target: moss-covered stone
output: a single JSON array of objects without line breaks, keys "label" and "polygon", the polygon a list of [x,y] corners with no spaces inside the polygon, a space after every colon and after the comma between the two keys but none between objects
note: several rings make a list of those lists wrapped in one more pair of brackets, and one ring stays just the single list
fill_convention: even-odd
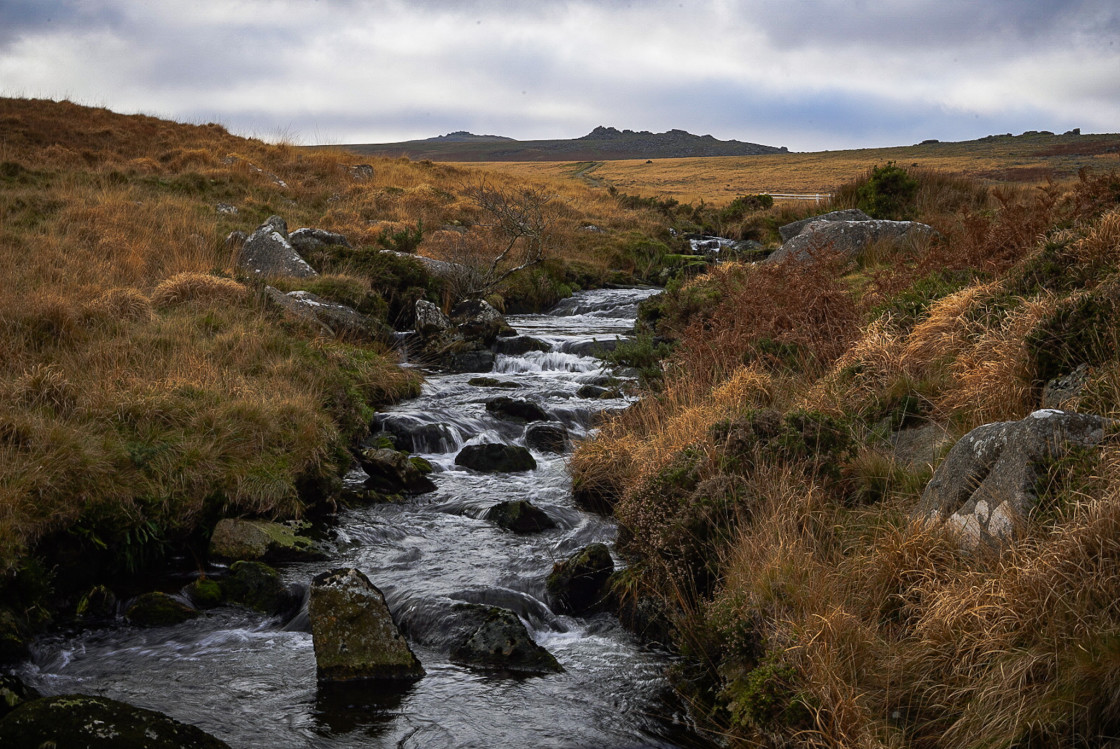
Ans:
[{"label": "moss-covered stone", "polygon": [[297,533],[302,529],[291,525],[259,520],[249,520],[228,518],[219,521],[211,537],[210,548],[211,557],[222,560],[246,560],[271,562],[320,560],[325,557],[316,549],[311,539]]},{"label": "moss-covered stone", "polygon": [[116,595],[104,585],[98,585],[87,592],[80,600],[76,609],[77,618],[87,621],[109,620],[115,617],[118,603]]},{"label": "moss-covered stone", "polygon": [[166,593],[156,591],[143,594],[135,599],[127,608],[125,614],[126,618],[135,625],[145,627],[171,626],[199,616],[199,612],[178,599]]},{"label": "moss-covered stone", "polygon": [[454,463],[483,473],[516,472],[532,470],[536,468],[536,461],[525,447],[493,443],[466,445],[456,456]]},{"label": "moss-covered stone", "polygon": [[270,615],[279,613],[295,605],[294,597],[282,581],[278,572],[264,563],[252,561],[239,561],[232,565],[227,576],[221,580],[221,591],[226,602],[247,607]]},{"label": "moss-covered stone", "polygon": [[185,587],[184,592],[198,609],[207,609],[215,607],[221,604],[223,600],[223,594],[221,586],[217,581],[206,578],[200,577]]},{"label": "moss-covered stone", "polygon": [[608,596],[607,584],[614,570],[614,565],[609,550],[604,544],[596,543],[583,548],[568,559],[555,565],[546,582],[546,587],[554,608],[562,613],[583,614],[601,605]]},{"label": "moss-covered stone", "polygon": [[0,719],[23,703],[42,697],[37,691],[26,685],[16,676],[9,674],[0,674]]},{"label": "moss-covered stone", "polygon": [[19,706],[0,721],[0,745],[14,749],[38,749],[42,747],[80,747],[87,749],[228,749],[228,745],[196,727],[182,723],[160,713],[102,697],[82,695],[63,695],[29,701]]},{"label": "moss-covered stone", "polygon": [[364,680],[411,680],[424,676],[423,668],[398,630],[380,590],[360,570],[345,568],[324,573],[314,578],[310,589],[309,608],[318,679],[325,682]]}]

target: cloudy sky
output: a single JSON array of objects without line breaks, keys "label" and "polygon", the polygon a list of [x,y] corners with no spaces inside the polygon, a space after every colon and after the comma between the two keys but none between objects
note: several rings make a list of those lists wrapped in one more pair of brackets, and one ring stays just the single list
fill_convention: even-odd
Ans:
[{"label": "cloudy sky", "polygon": [[193,122],[220,122],[237,134],[315,143],[391,142],[462,130],[530,139],[579,137],[598,125],[659,132],[673,128],[804,151],[907,144],[930,138],[957,140],[1028,130],[1120,132],[1120,3],[1115,0],[714,0],[709,2],[580,0],[0,0],[0,95],[59,99]]}]

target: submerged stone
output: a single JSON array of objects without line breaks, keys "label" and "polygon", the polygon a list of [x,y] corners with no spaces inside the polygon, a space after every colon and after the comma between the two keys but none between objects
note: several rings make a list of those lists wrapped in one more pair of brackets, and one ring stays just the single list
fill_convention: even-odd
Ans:
[{"label": "submerged stone", "polygon": [[424,676],[424,670],[397,628],[382,593],[360,570],[344,567],[314,577],[310,590],[309,611],[319,681],[388,680],[412,680]]},{"label": "submerged stone", "polygon": [[229,749],[228,745],[198,728],[180,722],[160,713],[102,697],[73,694],[31,700],[20,705],[0,721],[0,745],[14,749],[48,747],[80,747],[84,749]]},{"label": "submerged stone", "polygon": [[521,399],[514,399],[502,396],[488,400],[486,404],[486,410],[497,417],[528,422],[543,421],[548,421],[551,417],[542,407],[533,402]]},{"label": "submerged stone", "polygon": [[535,423],[528,426],[524,436],[527,447],[541,452],[554,453],[564,453],[570,445],[570,440],[567,428],[562,423]]}]

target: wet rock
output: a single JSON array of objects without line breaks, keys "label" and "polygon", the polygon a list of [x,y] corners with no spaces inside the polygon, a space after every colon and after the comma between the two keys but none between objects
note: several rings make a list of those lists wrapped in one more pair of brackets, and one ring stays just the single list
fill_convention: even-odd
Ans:
[{"label": "wet rock", "polygon": [[524,447],[494,443],[467,445],[456,455],[455,464],[485,473],[516,472],[531,470],[536,468],[536,462],[529,451]]},{"label": "wet rock", "polygon": [[476,387],[487,387],[509,389],[517,389],[522,387],[519,383],[501,380],[491,377],[477,377],[469,379],[467,384]]},{"label": "wet rock", "polygon": [[166,593],[156,591],[140,595],[129,605],[125,612],[125,617],[133,624],[143,627],[155,627],[175,625],[199,616],[199,612],[182,601]]},{"label": "wet rock", "polygon": [[578,397],[590,399],[614,399],[622,397],[620,391],[616,389],[610,389],[591,384],[584,384],[575,392]]},{"label": "wet rock", "polygon": [[461,349],[448,351],[444,359],[444,366],[450,373],[484,373],[492,371],[497,356],[490,350],[483,348],[463,348]]},{"label": "wet rock", "polygon": [[529,424],[526,430],[524,439],[528,448],[541,452],[552,453],[565,453],[570,445],[569,431],[562,423],[538,423]]},{"label": "wet rock", "polygon": [[551,529],[556,527],[555,523],[545,512],[526,500],[512,500],[499,503],[489,508],[484,515],[484,519],[493,522],[501,528],[520,534],[529,534]]},{"label": "wet rock", "polygon": [[16,675],[0,673],[0,719],[22,704],[42,697],[37,691],[25,684]]},{"label": "wet rock", "polygon": [[418,465],[410,461],[407,454],[390,449],[381,448],[365,450],[359,456],[359,462],[369,476],[365,484],[369,488],[384,494],[395,494],[399,493],[420,494],[434,491],[436,486]]},{"label": "wet rock", "polygon": [[291,244],[288,237],[286,222],[280,216],[272,216],[262,224],[248,237],[238,253],[238,265],[252,274],[263,277],[274,276],[305,278],[317,276],[317,272],[302,258]]},{"label": "wet rock", "polygon": [[576,355],[600,358],[616,349],[621,339],[616,338],[614,339],[601,340],[595,339],[588,341],[579,341],[565,344],[562,349],[565,353],[570,353]]},{"label": "wet rock", "polygon": [[523,335],[506,338],[499,338],[495,340],[492,346],[493,351],[497,354],[511,356],[521,356],[531,351],[539,351],[543,352],[550,351],[551,347],[548,343],[532,337]]},{"label": "wet rock", "polygon": [[428,337],[437,336],[449,330],[453,327],[450,320],[436,304],[422,299],[415,302],[415,330],[421,337]]},{"label": "wet rock", "polygon": [[800,234],[806,227],[815,222],[822,221],[871,221],[871,217],[859,209],[847,209],[810,217],[784,225],[779,228],[779,233],[783,243]]},{"label": "wet rock", "polygon": [[882,242],[888,242],[898,245],[924,237],[933,236],[936,232],[928,225],[910,221],[861,220],[857,221],[819,221],[811,223],[794,237],[787,241],[764,261],[770,263],[787,261],[802,262],[812,262],[817,256],[840,254],[847,258],[855,258],[868,246]]},{"label": "wet rock", "polygon": [[198,728],[180,722],[160,713],[102,697],[72,694],[37,699],[24,703],[0,720],[0,745],[14,749],[51,747],[93,749],[228,749],[228,745]]},{"label": "wet rock", "polygon": [[212,534],[209,549],[210,556],[218,560],[233,561],[241,560],[270,562],[303,561],[321,560],[325,557],[315,546],[310,538],[298,534],[296,526],[267,521],[226,518],[218,522]]},{"label": "wet rock", "polygon": [[224,601],[221,586],[217,581],[201,577],[184,587],[183,592],[197,609],[210,609],[219,605]]},{"label": "wet rock", "polygon": [[614,565],[609,550],[604,544],[596,543],[582,549],[565,561],[556,563],[545,584],[554,609],[561,613],[582,614],[598,609],[609,596],[608,582],[614,571]]},{"label": "wet rock", "polygon": [[459,301],[452,309],[450,317],[464,339],[480,341],[489,347],[501,333],[512,330],[508,325],[500,312],[484,300],[476,299]]},{"label": "wet rock", "polygon": [[501,396],[487,401],[485,405],[487,411],[501,418],[526,422],[547,421],[551,419],[548,413],[539,405],[527,400],[517,399]]},{"label": "wet rock", "polygon": [[115,594],[103,585],[97,585],[91,589],[80,599],[76,609],[76,614],[79,619],[87,622],[112,620],[116,615],[118,600]]},{"label": "wet rock", "polygon": [[423,668],[398,630],[380,590],[361,571],[346,567],[321,574],[314,578],[310,589],[309,612],[319,681],[386,680],[412,680],[424,676]]},{"label": "wet rock", "polygon": [[243,606],[270,615],[279,614],[294,607],[298,602],[294,593],[287,588],[276,570],[260,562],[254,561],[237,561],[229,569],[229,574],[220,581],[223,598],[227,603]]},{"label": "wet rock", "polygon": [[1041,465],[1060,458],[1074,447],[1086,448],[1098,445],[1115,422],[1099,416],[1078,414],[1054,410],[1040,410],[1019,421],[990,423],[972,430],[957,442],[937,469],[923,492],[915,513],[928,522],[946,523],[960,532],[963,545],[973,547],[981,543],[996,545],[1012,537],[1020,524],[1026,519],[1037,500],[1036,483]]},{"label": "wet rock", "polygon": [[535,674],[555,673],[562,672],[563,668],[550,653],[534,641],[521,621],[513,612],[492,606],[480,625],[462,642],[453,648],[450,655],[452,662],[477,668]]}]

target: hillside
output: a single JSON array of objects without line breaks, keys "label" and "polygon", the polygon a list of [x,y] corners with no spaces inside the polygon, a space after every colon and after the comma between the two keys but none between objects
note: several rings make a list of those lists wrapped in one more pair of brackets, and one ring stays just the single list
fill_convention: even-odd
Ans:
[{"label": "hillside", "polygon": [[830,193],[840,185],[873,166],[891,161],[910,168],[953,172],[992,185],[1042,185],[1048,181],[1073,182],[1082,168],[1105,170],[1120,167],[1120,134],[1069,134],[1051,135],[1038,133],[989,137],[970,141],[930,143],[907,146],[801,153],[761,154],[747,158],[731,156],[681,158],[613,160],[572,158],[570,162],[525,161],[517,164],[505,160],[475,165],[514,174],[582,181],[634,195],[669,197],[685,202],[726,203],[739,195],[761,193]]},{"label": "hillside", "polygon": [[479,136],[461,132],[422,140],[385,144],[348,144],[339,147],[357,154],[391,157],[406,157],[417,160],[465,162],[492,161],[526,161],[533,162],[738,156],[785,153],[786,149],[731,140],[722,142],[709,135],[697,136],[681,130],[671,130],[664,133],[624,130],[600,126],[586,135],[576,139],[522,141],[496,136]]}]

